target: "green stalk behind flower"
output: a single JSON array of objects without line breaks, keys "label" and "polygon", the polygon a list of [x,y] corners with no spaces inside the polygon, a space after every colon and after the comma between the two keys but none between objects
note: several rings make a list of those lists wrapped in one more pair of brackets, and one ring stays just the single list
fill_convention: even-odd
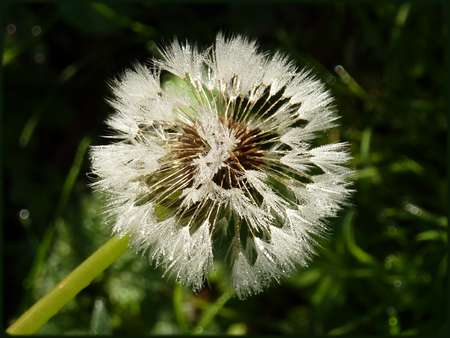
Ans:
[{"label": "green stalk behind flower", "polygon": [[98,276],[124,253],[128,246],[129,239],[126,237],[114,237],[101,247],[81,264],[51,291],[47,295],[42,298],[17,319],[16,322],[9,327],[6,332],[12,335],[17,335],[32,334],[38,332],[45,323],[52,317],[66,304],[76,296],[81,290],[85,288]]}]

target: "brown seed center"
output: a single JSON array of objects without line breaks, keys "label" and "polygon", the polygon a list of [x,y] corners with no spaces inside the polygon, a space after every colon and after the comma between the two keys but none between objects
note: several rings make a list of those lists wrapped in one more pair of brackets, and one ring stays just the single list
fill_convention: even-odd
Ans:
[{"label": "brown seed center", "polygon": [[[239,177],[243,174],[244,170],[257,169],[263,162],[263,158],[262,149],[257,145],[268,136],[262,133],[260,129],[251,129],[241,123],[231,120],[226,120],[220,117],[220,122],[226,127],[233,130],[236,140],[236,144],[234,148],[230,153],[228,159],[224,161],[225,165],[213,176],[213,181],[218,185],[225,189],[229,189],[235,187],[239,187]],[[194,126],[185,125],[182,129],[182,135],[179,137],[173,150],[177,159],[182,162],[188,167],[192,168],[193,175],[195,167],[192,161],[197,157],[202,155],[206,155],[209,150],[209,146],[206,141],[201,138]]]}]

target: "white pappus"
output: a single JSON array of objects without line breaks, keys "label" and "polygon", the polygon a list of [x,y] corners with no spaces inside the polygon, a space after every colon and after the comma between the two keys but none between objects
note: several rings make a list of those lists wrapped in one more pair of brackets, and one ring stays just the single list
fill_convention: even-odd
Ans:
[{"label": "white pappus", "polygon": [[[114,144],[91,147],[92,172],[97,177],[92,186],[108,195],[107,211],[114,217],[114,233],[120,236],[129,235],[133,246],[148,253],[153,263],[180,282],[196,291],[202,288],[216,261],[222,261],[228,269],[232,284],[239,299],[258,293],[274,281],[279,281],[301,266],[306,266],[314,253],[316,238],[327,232],[326,217],[334,217],[351,192],[349,178],[353,172],[346,165],[349,159],[348,144],[344,142],[319,146],[311,144],[323,131],[336,126],[337,117],[329,90],[310,72],[297,67],[285,56],[278,52],[272,55],[259,51],[257,43],[241,36],[225,37],[219,33],[214,45],[203,51],[191,44],[175,41],[162,50],[162,59],[152,60],[152,66],[137,65],[112,82],[113,97],[110,101],[114,111],[106,122],[113,132]],[[171,81],[161,81],[167,75],[171,76]]]}]

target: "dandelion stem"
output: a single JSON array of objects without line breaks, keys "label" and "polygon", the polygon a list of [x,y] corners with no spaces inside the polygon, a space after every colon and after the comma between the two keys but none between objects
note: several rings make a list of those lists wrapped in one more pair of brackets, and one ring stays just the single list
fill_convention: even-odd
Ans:
[{"label": "dandelion stem", "polygon": [[200,334],[206,329],[217,314],[224,306],[228,301],[228,300],[232,298],[234,294],[234,290],[230,289],[222,294],[216,301],[216,302],[206,309],[199,321],[192,331],[193,334]]},{"label": "dandelion stem", "polygon": [[35,333],[52,317],[66,304],[76,296],[80,291],[86,287],[101,273],[122,255],[126,251],[128,244],[128,237],[114,237],[101,247],[82,263],[73,271],[51,291],[20,316],[7,330],[7,334],[16,335],[31,334]]}]

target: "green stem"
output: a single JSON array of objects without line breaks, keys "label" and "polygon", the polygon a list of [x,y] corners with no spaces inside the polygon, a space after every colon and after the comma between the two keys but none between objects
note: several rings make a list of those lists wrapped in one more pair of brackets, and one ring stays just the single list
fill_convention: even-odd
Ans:
[{"label": "green stem", "polygon": [[34,334],[53,316],[67,303],[75,297],[80,291],[86,287],[101,273],[123,254],[126,250],[128,246],[128,237],[119,238],[114,237],[101,247],[74,270],[48,294],[42,298],[29,309],[12,325],[5,331],[9,334],[13,335]]},{"label": "green stem", "polygon": [[221,310],[228,300],[232,298],[234,294],[234,290],[230,289],[222,294],[216,301],[216,302],[206,309],[204,313],[198,323],[192,331],[193,334],[201,334],[209,325],[218,312]]}]

